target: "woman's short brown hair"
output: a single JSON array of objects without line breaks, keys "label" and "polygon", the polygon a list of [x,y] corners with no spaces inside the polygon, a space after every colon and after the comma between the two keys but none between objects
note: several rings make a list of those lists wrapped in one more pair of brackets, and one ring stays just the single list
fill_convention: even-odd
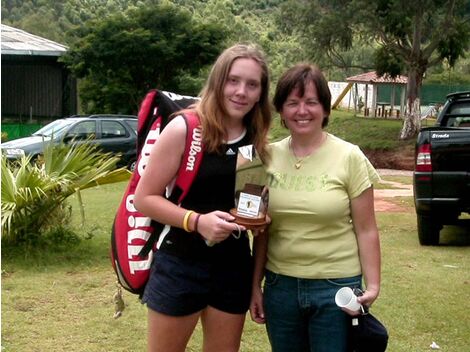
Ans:
[{"label": "woman's short brown hair", "polygon": [[277,112],[280,112],[286,100],[293,90],[298,89],[301,97],[305,94],[306,87],[309,83],[313,83],[316,88],[319,100],[326,114],[322,123],[322,127],[326,127],[328,124],[329,116],[331,112],[331,93],[328,86],[328,83],[320,69],[317,66],[305,63],[301,63],[292,67],[283,73],[277,84],[273,102],[275,108]]}]

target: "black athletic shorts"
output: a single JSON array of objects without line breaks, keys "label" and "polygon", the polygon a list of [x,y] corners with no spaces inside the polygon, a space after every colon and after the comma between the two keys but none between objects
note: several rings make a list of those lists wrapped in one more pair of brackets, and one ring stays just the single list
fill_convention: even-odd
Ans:
[{"label": "black athletic shorts", "polygon": [[151,274],[143,295],[142,302],[147,304],[148,308],[167,315],[176,316],[188,315],[202,310],[208,306],[233,314],[245,314],[249,308],[251,296],[252,278],[252,258],[250,254],[236,258],[232,257],[215,256],[205,261],[184,258],[158,250],[155,254],[151,270]]}]

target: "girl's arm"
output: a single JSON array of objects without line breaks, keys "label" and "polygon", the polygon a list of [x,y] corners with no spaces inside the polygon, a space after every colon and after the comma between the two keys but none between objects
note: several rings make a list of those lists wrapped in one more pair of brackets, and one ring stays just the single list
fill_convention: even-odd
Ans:
[{"label": "girl's arm", "polygon": [[[181,163],[185,147],[187,128],[183,117],[177,116],[168,124],[151,150],[147,165],[135,191],[134,204],[135,208],[143,214],[161,223],[182,228],[185,217],[189,209],[185,209],[167,200],[165,196],[166,188],[175,178]],[[198,220],[198,232],[209,241],[217,243],[226,239],[232,231],[238,231],[237,225],[230,222],[235,219],[228,213],[220,211],[215,211],[200,216]],[[196,212],[188,217],[188,227],[191,231],[195,230]]]},{"label": "girl's arm", "polygon": [[142,175],[135,192],[134,205],[141,213],[161,223],[182,227],[184,217],[186,210],[179,207],[166,199],[165,194],[166,186],[175,178],[181,162],[185,145],[186,129],[186,124],[183,118],[178,116],[167,125],[152,148],[143,175]]}]

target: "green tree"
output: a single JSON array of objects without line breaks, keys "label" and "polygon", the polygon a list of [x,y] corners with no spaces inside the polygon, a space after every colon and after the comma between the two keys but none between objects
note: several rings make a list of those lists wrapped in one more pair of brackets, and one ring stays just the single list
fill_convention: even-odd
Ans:
[{"label": "green tree", "polygon": [[[67,0],[63,1],[49,0],[6,0],[1,2],[2,16],[2,23],[6,24],[63,44],[68,45],[70,40],[74,39],[74,32],[75,26],[83,25],[86,21],[93,19],[101,19],[106,18],[115,13],[123,12],[129,8],[139,6],[146,4],[151,5],[159,0]],[[65,36],[66,31],[70,34],[69,38]]]},{"label": "green tree", "polygon": [[97,152],[97,145],[87,144],[55,145],[51,142],[46,142],[46,146],[41,162],[34,163],[27,157],[22,158],[18,163],[10,164],[2,155],[1,162],[1,217],[2,241],[13,243],[25,242],[30,243],[37,242],[43,234],[51,230],[67,226],[69,211],[66,200],[69,196],[84,189],[102,184],[124,181],[129,178],[129,172],[124,169],[115,169],[119,157]]},{"label": "green tree", "polygon": [[194,81],[186,78],[197,76],[202,68],[212,62],[222,49],[225,36],[224,29],[215,23],[202,23],[193,19],[189,11],[166,2],[152,7],[130,8],[127,12],[115,14],[104,20],[93,20],[82,26],[76,35],[80,38],[71,45],[69,52],[62,59],[76,76],[82,79],[81,88],[81,98],[86,112],[110,112],[135,113],[142,98],[149,89],[157,87],[187,94],[197,94],[200,88]]},{"label": "green tree", "polygon": [[408,76],[407,95],[407,109],[400,138],[407,139],[415,136],[420,128],[420,91],[425,72],[428,68],[446,61],[451,67],[468,50],[470,39],[470,2],[465,0],[328,0],[300,1],[289,0],[283,7],[286,19],[286,28],[301,34],[308,49],[337,59],[341,56],[342,51],[351,49],[358,42],[371,42],[375,51],[372,61],[374,66],[379,74],[389,74],[393,76],[403,73]]},{"label": "green tree", "polygon": [[268,60],[271,73],[272,81],[275,82],[277,77],[289,66],[294,62],[305,60],[307,57],[301,47],[297,36],[290,33],[286,34],[277,26],[276,19],[279,15],[278,3],[283,2],[280,0],[258,0],[254,1],[246,0],[208,0],[201,6],[202,2],[196,7],[195,14],[201,21],[216,22],[223,26],[228,34],[228,44],[232,44],[236,42],[250,42],[258,44],[264,51]]}]

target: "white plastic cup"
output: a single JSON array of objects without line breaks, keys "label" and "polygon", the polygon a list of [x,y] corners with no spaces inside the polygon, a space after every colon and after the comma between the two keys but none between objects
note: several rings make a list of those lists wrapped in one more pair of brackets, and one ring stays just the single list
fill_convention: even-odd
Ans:
[{"label": "white plastic cup", "polygon": [[361,306],[361,304],[357,301],[357,297],[354,293],[352,289],[349,287],[344,287],[340,289],[336,293],[335,297],[335,301],[336,303],[339,307],[348,309],[352,311],[356,311],[360,310]]}]

